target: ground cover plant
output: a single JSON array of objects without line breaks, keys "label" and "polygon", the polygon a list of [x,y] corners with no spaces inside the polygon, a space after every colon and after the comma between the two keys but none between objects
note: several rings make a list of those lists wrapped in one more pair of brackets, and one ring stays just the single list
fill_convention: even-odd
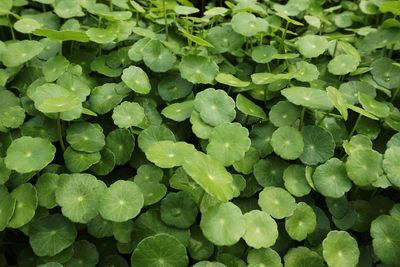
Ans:
[{"label": "ground cover plant", "polygon": [[252,0],[211,1],[164,0],[0,0],[0,266],[62,266],[209,267],[238,266],[339,267],[400,266],[400,108],[400,58],[400,1],[370,0],[349,1],[323,0],[256,1]]}]

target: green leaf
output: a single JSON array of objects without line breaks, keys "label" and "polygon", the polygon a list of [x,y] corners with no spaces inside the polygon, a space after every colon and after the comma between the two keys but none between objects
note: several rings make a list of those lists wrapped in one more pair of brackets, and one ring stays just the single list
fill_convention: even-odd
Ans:
[{"label": "green leaf", "polygon": [[123,73],[121,77],[122,81],[131,89],[137,93],[140,94],[147,94],[150,92],[151,88],[150,82],[148,77],[146,73],[139,67],[134,66],[130,66],[130,67],[123,70]]},{"label": "green leaf", "polygon": [[357,242],[348,232],[344,231],[331,231],[323,241],[322,245],[323,249],[323,256],[325,260],[329,266],[337,267],[342,266],[354,266],[358,263],[359,259],[360,253]]},{"label": "green leaf", "polygon": [[278,127],[289,126],[293,125],[297,119],[299,119],[301,111],[301,109],[297,106],[287,101],[279,101],[279,102],[272,106],[270,110],[268,115],[270,120],[274,125]]},{"label": "green leaf", "polygon": [[73,222],[86,223],[98,215],[99,197],[106,191],[106,185],[101,181],[96,179],[93,175],[81,173],[75,174],[61,174],[59,185],[55,193],[56,197],[56,201],[61,208],[62,214]]},{"label": "green leaf", "polygon": [[225,92],[221,90],[217,90],[213,88],[209,88],[202,91],[197,94],[194,101],[194,107],[200,114],[201,119],[205,122],[213,126],[217,126],[217,125],[230,122],[234,119],[236,115],[235,108],[235,103],[233,99]]},{"label": "green leaf", "polygon": [[266,212],[276,219],[280,219],[292,216],[296,208],[296,203],[294,198],[285,190],[281,188],[275,187],[266,187],[261,191],[259,195],[258,204],[262,210]]},{"label": "green leaf", "polygon": [[41,23],[34,19],[28,18],[21,18],[21,19],[14,23],[14,28],[18,31],[26,34],[31,33],[37,29],[41,28]]},{"label": "green leaf", "polygon": [[287,190],[293,195],[297,197],[305,196],[306,195],[310,193],[311,189],[311,188],[306,179],[305,172],[305,167],[301,165],[293,164],[291,165],[290,165],[284,170],[283,175],[284,185]]},{"label": "green leaf", "polygon": [[2,215],[0,218],[0,230],[3,231],[7,226],[14,213],[15,209],[15,205],[17,200],[11,196],[8,192],[6,187],[2,185],[0,185],[0,212]]},{"label": "green leaf", "polygon": [[232,175],[223,167],[223,165],[211,157],[207,155],[200,152],[192,154],[184,159],[183,167],[187,174],[197,183],[209,194],[221,201],[225,202],[233,198],[234,194],[233,179]]},{"label": "green leaf", "polygon": [[241,111],[243,113],[248,116],[252,116],[263,120],[267,120],[267,117],[263,109],[259,106],[241,94],[238,94],[236,98],[236,103],[237,109]]},{"label": "green leaf", "polygon": [[351,182],[347,176],[345,165],[343,162],[336,158],[331,158],[323,164],[317,167],[312,177],[314,185],[317,191],[323,195],[327,197],[338,198],[342,197],[347,192],[351,189],[352,185]]},{"label": "green leaf", "polygon": [[144,123],[146,118],[144,108],[138,103],[125,101],[120,104],[114,108],[112,116],[115,125],[116,125],[120,128],[129,128],[133,126],[138,127],[139,127]]},{"label": "green leaf", "polygon": [[246,87],[250,85],[250,82],[246,81],[243,81],[231,74],[223,73],[218,73],[218,74],[215,78],[216,81],[220,83],[234,87]]},{"label": "green leaf", "polygon": [[328,63],[328,68],[329,72],[335,75],[345,75],[356,70],[358,65],[359,65],[359,61],[354,57],[350,55],[338,55]]},{"label": "green leaf", "polygon": [[201,46],[214,48],[214,46],[212,44],[205,40],[197,36],[193,35],[189,33],[183,29],[179,29],[180,32],[189,40]]},{"label": "green leaf", "polygon": [[346,120],[348,119],[348,113],[347,108],[348,104],[345,98],[340,91],[335,88],[331,86],[328,86],[326,90],[327,90],[327,94],[330,100],[336,109],[339,111],[345,121]]},{"label": "green leaf", "polygon": [[304,57],[308,58],[312,58],[317,57],[324,53],[327,48],[329,47],[329,43],[326,37],[325,36],[309,35],[304,35],[306,36],[299,37],[295,44],[298,50]]},{"label": "green leaf", "polygon": [[179,70],[181,74],[182,78],[183,78],[194,84],[209,84],[213,82],[215,77],[218,73],[219,68],[217,64],[210,58],[202,56],[196,55],[185,55],[182,59],[179,65]]},{"label": "green leaf", "polygon": [[35,35],[49,38],[50,40],[61,41],[74,41],[86,43],[90,40],[86,33],[78,31],[64,30],[59,31],[57,30],[46,28],[41,28],[33,31],[32,33]]},{"label": "green leaf", "polygon": [[34,171],[38,171],[46,167],[49,163],[53,161],[57,149],[53,146],[49,140],[42,138],[34,138],[27,136],[23,136],[13,141],[7,150],[7,155],[5,158],[5,163],[8,168],[16,171],[20,173],[28,173]]},{"label": "green leaf", "polygon": [[277,225],[274,219],[272,219],[266,212],[255,210],[244,214],[246,229],[243,238],[249,246],[253,247],[257,249],[262,248],[266,248],[270,247],[275,244],[276,240],[278,237],[278,230]]},{"label": "green leaf", "polygon": [[195,203],[189,194],[183,191],[175,193],[170,193],[161,201],[160,210],[161,218],[163,222],[171,226],[184,229],[189,227],[196,222],[196,218],[198,213],[196,202]]},{"label": "green leaf", "polygon": [[370,232],[371,232],[373,249],[375,254],[384,264],[391,265],[396,265],[398,262],[397,256],[400,252],[399,245],[399,233],[397,230],[400,225],[400,221],[397,217],[385,215],[381,215],[372,222]]},{"label": "green leaf", "polygon": [[231,24],[231,25],[234,31],[244,36],[249,37],[253,36],[260,32],[263,32],[267,30],[269,25],[267,21],[252,14],[247,12],[241,12],[236,14],[232,17]]},{"label": "green leaf", "polygon": [[103,149],[105,145],[105,137],[101,129],[95,125],[88,122],[79,122],[77,123],[73,123],[67,130],[66,140],[71,146],[74,150],[86,152],[97,152]]},{"label": "green leaf", "polygon": [[2,54],[2,58],[3,64],[7,67],[15,67],[23,64],[30,60],[36,56],[41,53],[44,47],[40,42],[36,41],[27,40],[23,40],[17,42],[11,43],[7,45],[7,53]]},{"label": "green leaf", "polygon": [[252,59],[256,62],[259,63],[268,63],[272,61],[278,53],[278,52],[274,46],[266,45],[261,45],[252,49],[251,54]]},{"label": "green leaf", "polygon": [[125,129],[117,129],[112,131],[107,135],[106,140],[106,148],[110,150],[113,154],[115,158],[115,165],[122,165],[129,161],[135,146],[135,139],[133,135],[129,131]]},{"label": "green leaf", "polygon": [[382,155],[374,150],[365,148],[357,150],[349,155],[345,164],[347,173],[349,178],[353,181],[353,183],[359,186],[365,186],[375,182],[378,178],[383,172],[382,165]]},{"label": "green leaf", "polygon": [[176,121],[181,122],[189,118],[190,118],[194,108],[193,101],[189,100],[191,101],[187,101],[179,103],[174,103],[164,108],[161,112],[162,115],[172,120]]},{"label": "green leaf", "polygon": [[146,266],[169,266],[184,267],[188,265],[188,258],[186,252],[185,246],[177,239],[173,236],[168,234],[156,234],[158,235],[151,236],[144,239],[138,244],[131,257],[131,264],[133,267]]},{"label": "green leaf", "polygon": [[46,83],[30,90],[28,88],[28,95],[34,102],[36,108],[40,111],[44,113],[54,113],[72,111],[77,109],[82,108],[81,100],[73,93],[67,89],[63,87],[53,83]]},{"label": "green leaf", "polygon": [[282,95],[286,97],[288,100],[294,104],[302,106],[313,109],[329,110],[332,109],[332,104],[326,92],[322,90],[314,88],[304,87],[290,87],[281,91]]},{"label": "green leaf", "polygon": [[297,241],[301,241],[306,239],[307,235],[312,233],[315,229],[317,223],[315,214],[313,210],[310,206],[303,202],[299,202],[296,207],[293,214],[285,220],[285,228],[291,238]]},{"label": "green leaf", "polygon": [[139,187],[134,182],[128,181],[124,181],[120,180],[110,185],[110,187],[106,189],[100,197],[99,204],[99,212],[102,217],[107,220],[117,222],[122,222],[127,221],[135,217],[139,214],[142,207],[144,203],[144,199]]},{"label": "green leaf", "polygon": [[69,171],[73,173],[77,173],[82,172],[88,169],[93,165],[99,162],[101,158],[101,156],[99,152],[90,153],[78,151],[76,151],[70,147],[69,147],[64,151],[63,155],[65,163],[65,165]]},{"label": "green leaf", "polygon": [[185,142],[175,142],[167,140],[168,141],[159,141],[155,142],[147,148],[146,153],[146,157],[152,162],[161,168],[171,168],[183,165],[186,157],[190,157],[191,154],[197,152],[193,145],[189,144]]},{"label": "green leaf", "polygon": [[281,157],[288,160],[293,160],[301,156],[303,152],[304,146],[303,138],[300,132],[294,128],[288,126],[284,126],[278,128],[272,135],[271,140],[271,144],[273,148],[275,153]]},{"label": "green leaf", "polygon": [[373,62],[371,72],[375,81],[379,84],[389,89],[399,88],[400,84],[400,67],[393,64],[394,62],[390,59],[383,57]]},{"label": "green leaf", "polygon": [[58,213],[53,215],[49,215],[35,220],[32,224],[29,236],[29,242],[35,254],[42,257],[45,256],[54,256],[56,255],[73,244],[77,235],[77,232],[73,223]]},{"label": "green leaf", "polygon": [[242,159],[250,147],[251,142],[248,136],[249,134],[248,130],[240,125],[239,123],[226,123],[216,126],[211,132],[209,138],[209,142],[207,146],[207,154],[216,159],[220,162],[225,166],[232,165],[236,161]]},{"label": "green leaf", "polygon": [[302,128],[301,133],[303,137],[304,143],[304,150],[300,158],[303,163],[309,165],[313,165],[324,162],[330,158],[334,155],[335,146],[335,142],[333,138],[332,134],[323,128],[318,126],[313,126],[309,125]]},{"label": "green leaf", "polygon": [[15,207],[14,212],[8,223],[8,227],[13,228],[19,228],[25,225],[30,222],[33,218],[35,214],[38,205],[37,192],[35,187],[29,183],[24,183],[15,188],[11,193],[11,197],[16,200],[15,203]]},{"label": "green leaf", "polygon": [[299,247],[292,248],[285,254],[284,259],[285,266],[290,267],[304,266],[315,267],[321,267],[326,266],[321,256],[316,252],[306,247],[301,246]]},{"label": "green leaf", "polygon": [[222,203],[209,208],[202,214],[202,217],[200,222],[200,226],[204,236],[214,244],[220,246],[229,246],[234,244],[238,242],[241,237],[245,234],[246,228],[246,222],[244,217],[240,209],[234,204],[230,202]]},{"label": "green leaf", "polygon": [[152,71],[157,72],[165,72],[172,68],[176,60],[175,55],[168,49],[158,40],[150,40],[146,45],[143,50],[143,61]]},{"label": "green leaf", "polygon": [[44,77],[47,82],[53,82],[55,81],[66,72],[70,63],[69,62],[65,57],[59,55],[49,59],[49,60],[44,63],[42,70]]}]

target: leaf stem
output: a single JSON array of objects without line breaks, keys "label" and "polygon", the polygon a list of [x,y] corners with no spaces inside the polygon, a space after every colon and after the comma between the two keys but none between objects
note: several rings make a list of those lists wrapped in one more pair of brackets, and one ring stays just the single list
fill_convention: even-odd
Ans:
[{"label": "leaf stem", "polygon": [[357,119],[349,135],[349,139],[352,137],[359,123],[362,116],[363,115],[359,114],[358,115]]},{"label": "leaf stem", "polygon": [[12,25],[11,24],[10,19],[8,13],[7,16],[8,24],[12,37],[13,40],[16,40],[16,38],[14,30]]},{"label": "leaf stem", "polygon": [[400,87],[396,89],[391,98],[390,102],[393,103],[393,102],[396,98],[400,90]]},{"label": "leaf stem", "polygon": [[300,117],[299,130],[301,130],[303,126],[304,122],[304,118],[306,109],[304,106],[301,111]]},{"label": "leaf stem", "polygon": [[60,118],[60,112],[58,112],[57,117],[57,130],[58,138],[63,152],[64,150],[65,152],[65,146],[62,135],[61,121]]},{"label": "leaf stem", "polygon": [[165,1],[167,0],[163,0],[162,3],[163,3],[164,19],[165,29],[166,39],[168,42],[168,31],[167,16]]}]

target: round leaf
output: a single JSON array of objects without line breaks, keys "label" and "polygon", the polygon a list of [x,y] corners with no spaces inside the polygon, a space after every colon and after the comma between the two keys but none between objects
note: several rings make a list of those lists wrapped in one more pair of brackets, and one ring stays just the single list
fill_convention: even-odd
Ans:
[{"label": "round leaf", "polygon": [[246,226],[244,217],[241,211],[237,206],[230,202],[222,203],[212,207],[208,208],[202,215],[200,226],[206,238],[216,245],[221,246],[229,246],[237,243],[246,231]]},{"label": "round leaf", "polygon": [[322,244],[323,250],[323,256],[328,265],[333,267],[346,266],[355,266],[358,262],[360,253],[357,242],[350,234],[344,231],[331,231],[324,240]]},{"label": "round leaf", "polygon": [[77,151],[89,152],[97,152],[101,150],[105,145],[105,137],[101,129],[95,125],[87,122],[80,122],[74,123],[68,127],[67,132],[66,139],[73,149]]},{"label": "round leaf", "polygon": [[313,183],[317,191],[326,197],[339,198],[343,196],[347,192],[352,188],[352,184],[347,175],[345,165],[343,162],[336,158],[332,158],[316,168],[312,177]]},{"label": "round leaf", "polygon": [[156,234],[158,235],[151,236],[144,239],[138,244],[131,257],[131,263],[133,267],[148,266],[156,266],[165,267],[169,266],[182,267],[186,267],[188,264],[188,258],[186,252],[185,246],[177,239],[171,235],[167,234]]},{"label": "round leaf", "polygon": [[226,166],[232,165],[236,161],[242,159],[250,147],[251,142],[248,136],[249,134],[247,129],[243,127],[238,123],[227,123],[225,124],[221,124],[215,127],[211,132],[209,139],[209,143],[207,146],[207,154],[213,157],[222,163]]},{"label": "round leaf", "polygon": [[223,165],[211,157],[200,152],[198,152],[191,155],[184,159],[183,167],[186,173],[196,182],[209,194],[221,201],[225,202],[233,198],[234,194],[233,179],[232,175],[225,169]]},{"label": "round leaf", "polygon": [[336,145],[332,136],[328,131],[321,127],[309,125],[302,128],[301,133],[303,137],[304,143],[304,149],[303,153],[300,157],[300,160],[305,164],[310,165],[314,165],[319,163],[324,162],[330,158],[334,155],[334,150]]},{"label": "round leaf", "polygon": [[120,128],[128,128],[134,126],[138,127],[144,122],[145,118],[145,111],[143,107],[138,103],[134,102],[129,102],[125,101],[120,104],[114,108],[112,116],[114,123],[115,124]]},{"label": "round leaf", "polygon": [[244,213],[244,217],[246,226],[246,230],[243,236],[243,238],[249,246],[253,247],[257,249],[262,248],[267,248],[275,244],[276,240],[278,237],[278,231],[276,222],[266,213],[262,211],[254,210],[245,214]]},{"label": "round leaf", "polygon": [[308,58],[318,57],[319,55],[323,54],[328,47],[329,47],[329,43],[325,36],[310,35],[306,35],[306,36],[299,37],[295,44],[300,53],[304,56]]},{"label": "round leaf", "polygon": [[175,193],[170,193],[161,201],[160,210],[161,218],[163,222],[169,225],[174,226],[178,228],[188,228],[195,223],[198,212],[197,206],[188,193],[182,191]]},{"label": "round leaf", "polygon": [[304,145],[302,136],[299,131],[294,128],[288,126],[284,126],[277,129],[273,134],[271,138],[271,144],[274,150],[274,152],[283,158],[289,160],[293,160],[299,157],[303,152]]},{"label": "round leaf", "polygon": [[99,212],[102,217],[107,220],[117,222],[123,222],[133,218],[137,216],[143,206],[144,202],[143,194],[138,186],[134,182],[128,181],[124,181],[120,180],[112,184],[108,189],[106,189],[103,193],[100,198],[99,208]]},{"label": "round leaf", "polygon": [[294,212],[296,208],[296,203],[294,198],[285,190],[281,188],[275,187],[265,187],[259,194],[258,204],[262,210],[266,212],[276,219],[280,219],[291,216]]},{"label": "round leaf", "polygon": [[147,94],[150,92],[151,88],[150,82],[148,77],[146,73],[139,67],[133,66],[131,66],[123,70],[123,73],[121,77],[122,81],[131,89],[137,93],[140,94]]},{"label": "round leaf", "polygon": [[71,222],[60,214],[56,214],[52,215],[49,215],[35,220],[32,224],[29,236],[29,241],[35,254],[42,257],[45,256],[52,256],[56,255],[65,249],[73,244],[77,235],[77,232],[72,222]]},{"label": "round leaf", "polygon": [[34,138],[27,136],[23,136],[13,141],[7,150],[7,155],[5,158],[5,163],[8,168],[16,171],[20,173],[26,173],[40,170],[47,166],[53,159],[55,155],[56,149],[49,140],[41,138]]},{"label": "round leaf", "polygon": [[98,180],[94,176],[89,174],[80,173],[78,174],[62,174],[60,177],[59,187],[55,193],[57,203],[61,206],[63,215],[65,216],[74,222],[87,223],[97,215],[100,196],[104,193],[106,186],[102,181]]},{"label": "round leaf", "polygon": [[372,222],[370,231],[373,239],[372,242],[374,252],[383,263],[389,265],[394,265],[398,264],[398,256],[400,252],[399,239],[400,241],[399,235],[400,219],[393,216],[381,215],[376,219]]},{"label": "round leaf", "polygon": [[311,233],[315,230],[317,223],[315,214],[312,208],[304,202],[299,202],[297,206],[292,215],[285,220],[285,228],[291,238],[297,241],[301,241],[306,239],[307,235]]},{"label": "round leaf", "polygon": [[194,84],[198,84],[199,83],[204,84],[208,84],[212,83],[219,70],[218,65],[210,58],[198,55],[185,55],[182,59],[181,63],[179,64],[179,68],[182,78],[183,78]]},{"label": "round leaf", "polygon": [[194,102],[194,107],[200,114],[201,119],[205,122],[213,126],[216,126],[220,124],[230,122],[234,119],[236,115],[235,108],[235,103],[233,99],[229,97],[227,93],[221,90],[217,90],[212,88],[209,88],[200,92],[196,95]]},{"label": "round leaf", "polygon": [[335,75],[345,75],[356,70],[359,64],[358,60],[354,57],[350,55],[338,55],[328,63],[328,68],[329,72]]}]

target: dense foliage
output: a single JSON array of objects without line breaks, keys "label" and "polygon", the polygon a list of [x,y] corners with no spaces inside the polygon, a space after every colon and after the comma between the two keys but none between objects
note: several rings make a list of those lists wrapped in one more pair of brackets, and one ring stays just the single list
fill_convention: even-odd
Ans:
[{"label": "dense foliage", "polygon": [[400,1],[372,0],[347,1],[323,0],[256,1],[252,0],[210,1],[162,0],[0,0],[0,266],[119,266],[221,267],[226,266],[312,267],[327,266],[337,267],[400,266],[400,96],[400,53]]}]

